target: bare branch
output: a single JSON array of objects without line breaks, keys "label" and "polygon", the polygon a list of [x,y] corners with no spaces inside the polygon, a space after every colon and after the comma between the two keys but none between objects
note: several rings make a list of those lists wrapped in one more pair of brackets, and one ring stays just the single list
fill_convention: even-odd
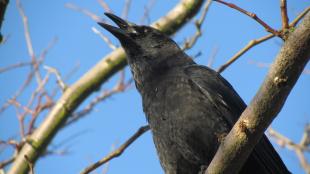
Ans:
[{"label": "bare branch", "polygon": [[107,12],[112,13],[112,11],[108,5],[104,0],[97,0],[101,7]]},{"label": "bare branch", "polygon": [[38,59],[38,63],[39,65],[37,66],[40,66],[43,62],[46,57],[47,53],[49,52],[52,47],[55,47],[53,46],[57,43],[58,39],[57,37],[54,37],[48,44],[46,48],[44,48],[40,55]]},{"label": "bare branch", "polygon": [[282,147],[287,147],[287,149],[292,150],[298,149],[304,151],[309,151],[310,153],[310,148],[309,148],[306,146],[300,145],[302,144],[297,144],[290,139],[276,131],[272,128],[270,128],[272,127],[268,128],[268,134],[275,139],[276,139],[276,143]]},{"label": "bare branch", "polygon": [[[239,51],[231,58],[224,64],[220,67],[219,67],[217,71],[220,73],[222,72],[229,66],[244,54],[253,47],[257,45],[274,37],[276,35],[272,34],[268,34],[270,35],[267,35],[258,39],[252,40],[243,48]],[[310,7],[308,8],[306,8],[303,12],[299,14],[289,26],[291,27],[295,27],[295,26],[298,22],[300,20],[310,11]],[[281,30],[280,32],[282,32]],[[305,71],[306,73],[306,70]]]},{"label": "bare branch", "polygon": [[2,73],[13,69],[22,67],[31,65],[31,62],[18,62],[20,63],[13,64],[6,67],[0,68],[0,73]]},{"label": "bare branch", "polygon": [[299,21],[310,11],[310,7],[307,8],[302,12],[291,22],[290,27],[292,27],[296,26]]},{"label": "bare branch", "polygon": [[104,22],[104,19],[88,10],[77,6],[71,3],[66,3],[65,6],[66,7],[73,10],[80,12],[91,18],[93,20],[97,22]]},{"label": "bare branch", "polygon": [[113,159],[114,158],[119,157],[132,143],[144,133],[150,129],[149,125],[147,125],[139,128],[137,132],[133,135],[122,145],[117,149],[105,157],[93,164],[85,168],[80,174],[87,174],[104,164]]},{"label": "bare branch", "polygon": [[282,30],[284,31],[288,29],[289,27],[289,21],[287,11],[287,4],[286,0],[280,0],[280,4],[281,2],[280,7],[281,11],[282,23]]},{"label": "bare branch", "polygon": [[[37,69],[33,68],[27,76],[26,80],[24,82],[21,86],[11,98],[2,106],[1,106],[0,110],[0,114],[4,111],[10,106],[10,101],[13,100],[17,100],[17,99],[23,92],[28,86],[31,82],[36,71],[38,71],[38,67]],[[38,61],[37,59],[37,63],[36,67],[37,67],[41,66],[44,61],[49,50],[56,44],[57,40],[57,38],[55,37],[42,52],[40,55]],[[33,66],[34,66],[32,61],[31,64]],[[40,76],[41,82],[42,85],[42,80]],[[43,91],[45,91],[44,88]],[[38,85],[40,85],[39,83]]]},{"label": "bare branch", "polygon": [[20,0],[16,0],[17,7],[22,18],[24,26],[24,33],[27,45],[29,55],[31,59],[32,64],[34,69],[34,73],[36,77],[37,83],[40,84],[42,80],[41,76],[39,72],[39,65],[36,58],[32,43],[29,28],[28,21],[28,17],[26,16],[21,3],[20,4]]},{"label": "bare branch", "polygon": [[268,34],[270,35],[267,35],[261,38],[252,40],[243,48],[239,51],[231,58],[224,64],[218,68],[217,72],[221,73],[222,72],[229,66],[233,63],[240,57],[244,54],[250,49],[258,44],[259,44],[274,37],[274,35],[272,34]]},{"label": "bare branch", "polygon": [[[80,79],[67,89],[52,108],[43,122],[31,135],[29,139],[31,143],[25,143],[18,154],[8,173],[9,174],[22,173],[26,173],[29,171],[29,167],[24,160],[24,155],[28,156],[33,164],[46,148],[46,147],[60,129],[62,124],[65,124],[66,120],[71,114],[80,104],[86,98],[95,91],[109,78],[118,71],[123,68],[126,64],[125,54],[123,50],[119,48],[114,51],[101,60],[98,64],[80,78]],[[193,16],[197,13],[203,2],[203,0],[181,0],[167,15],[161,18],[156,22],[152,26],[169,35],[173,34],[175,32],[182,26]]]},{"label": "bare branch", "polygon": [[6,160],[2,161],[1,161],[0,165],[0,169],[2,169],[13,162],[15,160],[15,156],[12,157]]},{"label": "bare branch", "polygon": [[67,126],[77,121],[83,117],[91,112],[97,104],[104,100],[105,100],[113,95],[118,94],[116,93],[124,92],[129,87],[132,82],[132,80],[129,80],[126,84],[120,81],[110,90],[106,90],[102,91],[102,93],[96,97],[83,109],[82,110],[72,114],[72,115],[68,120],[65,125],[66,126]]},{"label": "bare branch", "polygon": [[0,113],[1,113],[6,110],[6,107],[7,109],[10,105],[11,104],[10,101],[18,99],[16,98],[22,94],[22,93],[30,83],[33,77],[34,73],[32,70],[28,75],[25,81],[24,82],[14,95],[9,99],[7,101],[0,109]]},{"label": "bare branch", "polygon": [[113,44],[109,38],[105,36],[98,30],[94,27],[92,27],[92,31],[96,34],[99,35],[102,40],[113,50],[117,49],[117,47]]},{"label": "bare branch", "polygon": [[201,15],[199,19],[195,21],[196,32],[194,36],[184,43],[183,48],[182,46],[182,50],[187,50],[191,48],[192,48],[197,41],[198,39],[202,34],[201,27],[203,23],[205,20],[205,18],[207,14],[209,8],[212,2],[212,0],[207,0],[207,2],[206,2]]},{"label": "bare branch", "polygon": [[[40,93],[42,94],[38,96],[38,103],[34,110],[34,112],[31,116],[31,118],[29,122],[28,128],[27,135],[30,135],[34,130],[35,123],[40,113],[46,109],[48,109],[52,107],[54,103],[52,99],[47,95],[44,93]],[[42,104],[42,98],[44,97],[46,98],[46,102]]]},{"label": "bare branch", "polygon": [[[62,81],[66,81],[71,78],[73,74],[77,72],[80,66],[80,65],[79,61],[77,64],[75,64],[73,68],[68,72],[63,79],[65,79]],[[59,91],[58,88],[59,90],[58,84],[57,84],[52,91],[50,97],[51,95],[51,98],[55,97],[58,91]]]},{"label": "bare branch", "polygon": [[122,18],[127,19],[130,7],[131,3],[131,0],[126,0],[125,3],[124,8],[122,14]]},{"label": "bare branch", "polygon": [[307,143],[304,143],[307,141],[307,137],[309,137],[309,125],[307,125],[302,137],[300,143],[295,143],[290,139],[271,128],[268,129],[268,134],[277,141],[275,142],[282,147],[288,147],[286,148],[295,152],[297,157],[299,160],[301,166],[302,166],[306,173],[310,173],[310,165],[306,158],[304,154],[305,151],[310,152],[310,150],[308,146],[307,148]]},{"label": "bare branch", "polygon": [[307,14],[301,24],[291,33],[281,49],[261,87],[249,105],[241,115],[239,119],[219,147],[217,152],[209,166],[206,172],[210,174],[216,173],[220,173],[224,174],[233,172],[238,174],[238,172],[253,149],[264,133],[265,129],[269,126],[272,121],[277,115],[281,109],[287,97],[310,58],[310,14]]},{"label": "bare branch", "polygon": [[267,24],[263,21],[255,14],[247,11],[239,7],[232,3],[228,3],[221,0],[213,0],[215,1],[223,4],[240,12],[252,18],[264,27],[266,30],[267,31],[273,34],[274,35],[281,37],[281,36],[280,32],[274,29]]},{"label": "bare branch", "polygon": [[55,74],[57,81],[57,83],[60,87],[63,92],[66,90],[67,86],[62,79],[62,78],[58,70],[52,67],[48,66],[45,65],[44,68],[49,72]]},{"label": "bare branch", "polygon": [[156,0],[149,0],[147,5],[144,6],[144,13],[140,20],[140,22],[142,25],[147,18],[147,24],[149,24],[149,19],[150,21],[149,16],[149,14],[151,10],[155,4]]}]

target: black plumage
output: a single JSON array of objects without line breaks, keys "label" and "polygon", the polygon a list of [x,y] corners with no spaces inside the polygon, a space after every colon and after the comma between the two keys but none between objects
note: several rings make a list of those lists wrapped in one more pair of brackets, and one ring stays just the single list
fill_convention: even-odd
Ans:
[{"label": "black plumage", "polygon": [[[140,26],[124,20],[110,13],[105,14],[117,24],[119,28],[103,23],[98,23],[119,39],[127,55],[127,59],[135,81],[136,86],[142,97],[143,101],[143,108],[152,131],[154,141],[160,160],[162,166],[166,174],[195,174],[201,172],[211,161],[223,137],[228,133],[243,111],[247,106],[233,88],[220,74],[209,68],[204,66],[198,65],[185,53],[180,49],[176,43],[167,36],[156,29],[146,26]],[[240,173],[263,174],[277,174],[290,173],[273,147],[265,135],[264,135],[257,145],[244,165]]]}]

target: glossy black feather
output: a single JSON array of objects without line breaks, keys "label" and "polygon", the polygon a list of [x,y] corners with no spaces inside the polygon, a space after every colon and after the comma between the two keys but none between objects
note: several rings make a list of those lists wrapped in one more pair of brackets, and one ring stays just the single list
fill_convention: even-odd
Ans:
[{"label": "glossy black feather", "polygon": [[[106,24],[100,24],[118,38],[126,52],[129,65],[135,81],[136,86],[142,97],[143,101],[143,108],[152,131],[154,141],[160,160],[162,166],[166,174],[196,174],[201,172],[205,169],[212,159],[217,150],[222,138],[228,133],[243,111],[247,106],[233,88],[222,76],[213,70],[204,66],[197,65],[194,61],[181,50],[176,43],[167,36],[156,30],[150,27],[144,26],[139,26],[128,22],[112,14],[107,14],[120,28],[110,26]],[[242,174],[283,174],[290,173],[273,147],[265,135],[256,146],[244,165],[241,171]]]}]

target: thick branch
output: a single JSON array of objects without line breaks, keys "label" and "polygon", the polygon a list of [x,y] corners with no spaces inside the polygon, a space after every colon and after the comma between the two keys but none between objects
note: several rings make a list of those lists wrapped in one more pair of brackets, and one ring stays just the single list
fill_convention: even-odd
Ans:
[{"label": "thick branch", "polygon": [[[51,110],[44,121],[27,140],[27,141],[17,156],[8,173],[9,174],[24,174],[28,173],[29,169],[28,163],[25,161],[24,156],[27,155],[29,161],[33,164],[46,148],[46,147],[61,127],[66,121],[68,117],[79,105],[85,99],[93,92],[94,92],[109,78],[126,65],[125,53],[120,47],[105,57],[75,83],[71,86],[69,86]],[[191,17],[197,13],[203,2],[203,0],[183,0],[165,16],[161,18],[151,26],[153,26],[168,34],[173,34],[185,24]]]},{"label": "thick branch", "polygon": [[220,146],[215,156],[207,169],[206,173],[218,174],[237,173],[240,169],[256,144],[262,136],[267,127],[271,124],[272,121],[277,115],[281,109],[286,99],[301,73],[309,60],[310,54],[310,13],[308,13],[301,24],[297,27],[295,31],[291,33],[278,54],[263,84],[251,102]]}]

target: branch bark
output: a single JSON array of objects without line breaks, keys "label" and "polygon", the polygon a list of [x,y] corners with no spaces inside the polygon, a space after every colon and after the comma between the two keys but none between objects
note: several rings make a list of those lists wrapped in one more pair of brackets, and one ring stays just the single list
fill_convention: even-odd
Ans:
[{"label": "branch bark", "polygon": [[266,129],[277,115],[281,109],[298,78],[309,60],[310,54],[310,12],[304,18],[303,22],[291,33],[278,54],[264,81],[259,90],[230,132],[220,146],[216,154],[205,173],[212,174],[225,174],[238,173],[238,172],[261,137]]},{"label": "branch bark", "polygon": [[[70,115],[91,93],[96,91],[104,82],[127,64],[124,51],[120,47],[106,56],[96,65],[85,74],[77,81],[73,85],[69,86],[51,110],[43,122],[28,139],[17,156],[8,173],[9,174],[27,174],[29,170],[28,162],[35,164],[36,161],[56,134],[60,129]],[[174,33],[179,29],[192,17],[198,12],[204,0],[181,0],[167,15],[161,18],[151,26],[159,29],[169,35]],[[27,156],[29,160],[27,163],[23,156]]]}]

